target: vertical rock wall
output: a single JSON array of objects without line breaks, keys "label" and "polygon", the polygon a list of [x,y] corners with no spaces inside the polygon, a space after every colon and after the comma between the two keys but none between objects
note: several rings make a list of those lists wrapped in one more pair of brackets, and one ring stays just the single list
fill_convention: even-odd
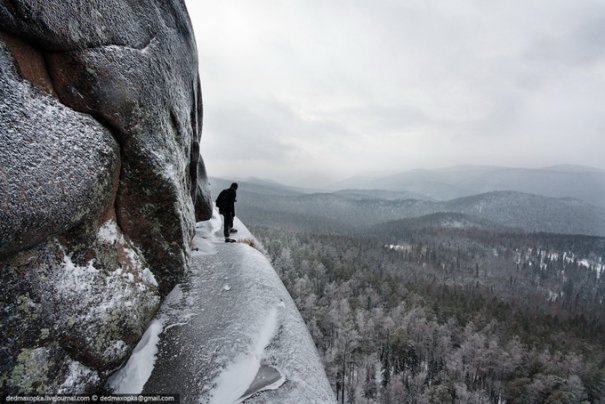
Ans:
[{"label": "vertical rock wall", "polygon": [[195,41],[183,0],[64,0],[50,4],[35,0],[0,0],[0,216],[0,278],[6,291],[0,299],[0,388],[3,393],[46,391],[75,392],[95,388],[125,358],[159,305],[160,296],[167,294],[187,266],[195,221],[209,218],[211,203],[204,166],[198,151],[203,116]]}]

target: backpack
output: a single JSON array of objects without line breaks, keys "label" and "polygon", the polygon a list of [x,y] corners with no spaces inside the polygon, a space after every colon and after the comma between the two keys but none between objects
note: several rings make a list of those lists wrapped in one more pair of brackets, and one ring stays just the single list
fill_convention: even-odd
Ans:
[{"label": "backpack", "polygon": [[217,198],[215,203],[220,212],[226,208],[227,190],[224,190],[220,192]]}]

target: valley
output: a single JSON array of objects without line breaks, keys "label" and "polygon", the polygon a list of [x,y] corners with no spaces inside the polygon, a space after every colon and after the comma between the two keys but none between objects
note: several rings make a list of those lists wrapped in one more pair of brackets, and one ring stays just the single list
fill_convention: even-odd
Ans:
[{"label": "valley", "polygon": [[343,191],[331,193],[305,193],[298,190],[241,182],[238,197],[238,214],[260,240],[301,313],[318,348],[329,379],[340,402],[383,403],[484,402],[555,402],[559,403],[598,402],[605,397],[605,312],[604,308],[605,290],[605,246],[601,209],[580,200],[547,197],[511,191],[474,195],[447,201],[409,199],[404,191]]}]

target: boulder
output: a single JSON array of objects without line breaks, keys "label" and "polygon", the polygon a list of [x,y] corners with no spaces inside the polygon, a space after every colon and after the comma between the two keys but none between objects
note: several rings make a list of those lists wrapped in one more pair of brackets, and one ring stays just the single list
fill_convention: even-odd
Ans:
[{"label": "boulder", "polygon": [[50,7],[36,0],[13,0],[0,2],[0,20],[4,29],[13,35],[26,39],[43,53],[54,90],[62,103],[77,111],[88,113],[108,128],[120,144],[121,154],[120,182],[115,207],[118,222],[125,234],[141,247],[150,267],[157,276],[163,295],[170,290],[187,265],[189,245],[194,233],[195,214],[194,202],[197,197],[197,174],[202,115],[201,93],[197,68],[197,51],[191,26],[183,0],[156,0],[143,3],[133,0],[61,1]]},{"label": "boulder", "polygon": [[94,392],[98,390],[110,371],[116,368],[126,359],[158,308],[160,299],[156,282],[138,249],[123,236],[113,220],[109,220],[99,229],[92,242],[88,242],[85,250],[73,250],[67,241],[52,237],[45,242],[23,251],[0,263],[0,278],[4,291],[0,297],[2,330],[0,334],[0,390],[2,394],[29,393],[46,394]]},{"label": "boulder", "polygon": [[43,241],[50,235],[58,235],[87,221],[94,221],[113,201],[112,191],[119,165],[119,147],[109,131],[91,117],[66,107],[56,99],[21,79],[11,56],[0,40],[0,256],[8,256]]}]

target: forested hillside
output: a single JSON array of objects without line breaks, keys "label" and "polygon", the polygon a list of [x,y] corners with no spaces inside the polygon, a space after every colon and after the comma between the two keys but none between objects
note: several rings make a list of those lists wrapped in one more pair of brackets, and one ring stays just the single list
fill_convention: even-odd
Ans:
[{"label": "forested hillside", "polygon": [[495,192],[443,202],[405,198],[408,194],[385,191],[343,191],[330,194],[306,193],[277,186],[242,183],[238,197],[238,213],[260,239],[303,316],[319,350],[333,388],[342,403],[600,403],[605,399],[605,238],[591,235],[545,233],[550,228],[572,229],[569,224],[602,234],[601,209],[581,202],[513,192]]},{"label": "forested hillside", "polygon": [[390,235],[387,243],[380,237],[350,237],[292,232],[255,226],[254,232],[262,241],[303,316],[321,353],[329,378],[341,402],[422,403],[448,402],[457,403],[511,402],[520,403],[561,403],[600,402],[605,396],[605,318],[603,308],[605,281],[602,276],[604,243],[602,238],[533,234],[503,234],[476,230],[442,229],[417,230],[402,236]]}]

